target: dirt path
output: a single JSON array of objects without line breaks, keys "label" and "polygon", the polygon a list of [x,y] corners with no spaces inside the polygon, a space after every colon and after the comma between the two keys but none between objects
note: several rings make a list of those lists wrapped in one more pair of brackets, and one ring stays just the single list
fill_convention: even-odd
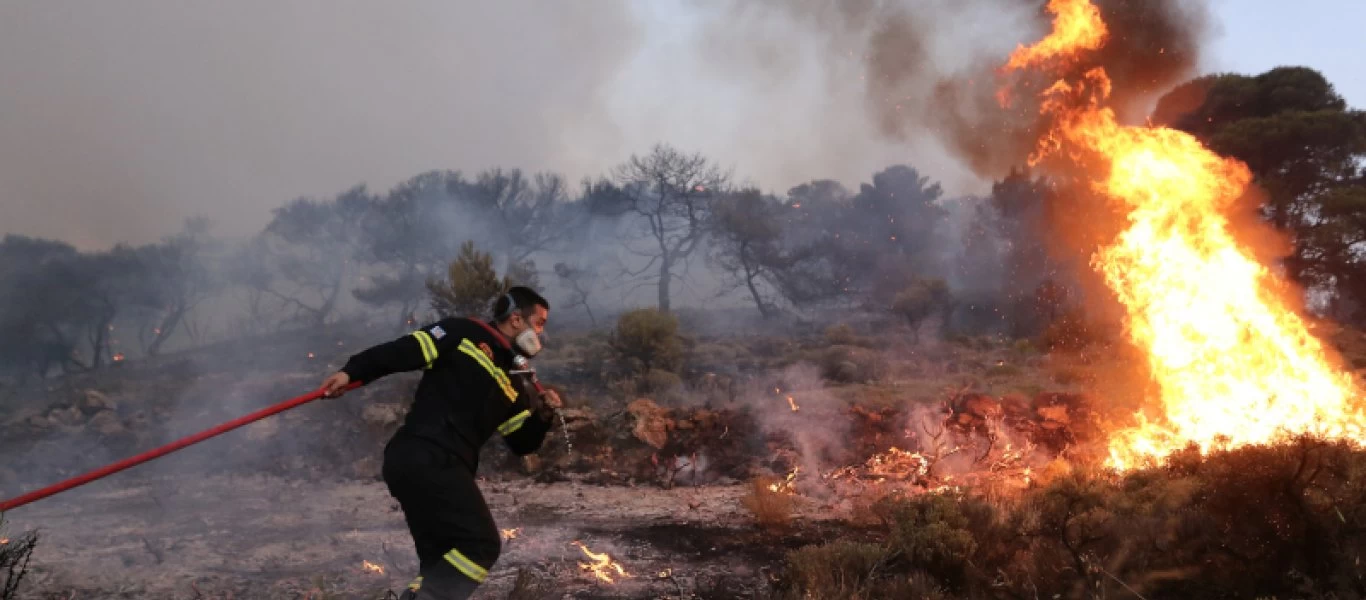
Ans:
[{"label": "dirt path", "polygon": [[[41,528],[43,536],[23,597],[54,598],[305,598],[359,598],[383,598],[385,590],[400,590],[415,573],[417,564],[401,515],[381,483],[349,481],[318,482],[275,478],[222,476],[192,480],[127,478],[67,493],[11,513],[15,529]],[[553,590],[552,598],[749,598],[788,548],[823,540],[818,507],[807,507],[813,520],[779,539],[756,530],[739,502],[742,486],[661,489],[593,486],[575,483],[538,484],[520,480],[484,482],[482,486],[501,528],[519,528],[478,598],[506,598],[522,567]],[[577,564],[585,560],[575,540],[594,551],[611,553],[632,576],[610,586],[593,580]],[[384,568],[383,575],[365,569],[364,560]]]}]

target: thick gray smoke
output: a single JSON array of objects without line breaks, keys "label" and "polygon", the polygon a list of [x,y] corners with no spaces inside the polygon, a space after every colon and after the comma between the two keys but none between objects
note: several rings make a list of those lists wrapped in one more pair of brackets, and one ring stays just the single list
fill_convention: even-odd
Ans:
[{"label": "thick gray smoke", "polygon": [[640,26],[623,2],[559,3],[408,2],[395,4],[353,1],[167,3],[144,0],[58,3],[25,0],[0,4],[0,79],[7,89],[0,97],[0,232],[65,239],[85,249],[152,241],[175,231],[184,217],[208,215],[223,234],[253,234],[270,219],[270,210],[297,196],[328,195],[365,181],[378,190],[431,168],[471,171],[498,166],[583,172],[603,166],[582,150],[598,148],[571,134],[613,138],[604,87],[639,48]]}]

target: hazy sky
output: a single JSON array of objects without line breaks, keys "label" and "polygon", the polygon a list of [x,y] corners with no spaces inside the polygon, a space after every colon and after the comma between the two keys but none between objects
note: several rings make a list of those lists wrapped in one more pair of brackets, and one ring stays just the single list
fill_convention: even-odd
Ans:
[{"label": "hazy sky", "polygon": [[[503,1],[235,0],[231,2],[148,0],[3,0],[0,11],[0,232],[63,238],[85,248],[150,241],[176,230],[186,216],[208,215],[222,234],[250,233],[268,221],[271,209],[298,195],[329,196],[361,181],[382,192],[401,179],[436,167],[472,171],[493,166],[556,170],[573,178],[598,173],[659,141],[702,152],[767,190],[780,192],[810,178],[835,178],[852,185],[894,162],[910,162],[944,183],[950,193],[980,190],[982,183],[925,136],[908,142],[883,139],[868,122],[858,73],[817,55],[839,51],[839,39],[793,39],[761,22],[740,33],[715,31],[715,5],[681,0]],[[1255,73],[1280,64],[1302,64],[1321,69],[1354,106],[1366,107],[1366,73],[1358,66],[1366,53],[1366,1],[1306,0],[1290,5],[1268,0],[1211,0],[1219,24],[1207,48],[1207,69]],[[929,58],[945,62],[964,51],[1005,51],[1018,41],[962,27],[942,36]],[[747,62],[729,63],[727,34],[765,43]],[[956,15],[974,26],[986,17],[965,12]]]}]

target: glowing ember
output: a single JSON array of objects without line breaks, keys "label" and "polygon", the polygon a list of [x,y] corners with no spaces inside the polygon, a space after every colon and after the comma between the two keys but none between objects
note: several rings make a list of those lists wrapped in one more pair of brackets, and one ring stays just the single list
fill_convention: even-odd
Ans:
[{"label": "glowing ember", "polygon": [[383,575],[384,571],[383,567],[377,564],[371,562],[367,560],[363,560],[363,570],[381,575]]},{"label": "glowing ember", "polygon": [[0,545],[6,545],[10,542],[9,538],[0,538]]},{"label": "glowing ember", "polygon": [[800,471],[800,467],[794,467],[793,471],[782,481],[768,485],[770,491],[777,493],[782,493],[791,494],[795,493],[795,480]]},{"label": "glowing ember", "polygon": [[308,352],[307,354],[307,358],[311,359],[315,358],[315,353],[312,352]]},{"label": "glowing ember", "polygon": [[112,357],[113,362],[120,362],[126,359],[124,353],[115,353]]},{"label": "glowing ember", "polygon": [[579,566],[584,572],[589,573],[602,582],[610,584],[615,583],[614,577],[633,578],[631,574],[627,573],[622,565],[614,560],[606,553],[595,553],[590,550],[581,542],[577,541],[572,543],[579,547],[584,554],[595,562],[589,563],[579,562]]},{"label": "glowing ember", "polygon": [[[1229,220],[1230,209],[1252,180],[1245,164],[1218,156],[1185,132],[1158,127],[1121,126],[1113,110],[1106,106],[1111,82],[1103,69],[1094,68],[1077,81],[1059,81],[1043,93],[1043,111],[1056,118],[1055,128],[1038,150],[1043,155],[1095,158],[1104,166],[1092,187],[1127,209],[1127,228],[1092,255],[1092,263],[1126,309],[1126,336],[1147,353],[1149,368],[1159,390],[1160,417],[1151,421],[1139,416],[1139,425],[1112,434],[1109,463],[1120,470],[1162,460],[1172,452],[1193,443],[1203,450],[1271,442],[1286,434],[1310,433],[1334,439],[1363,439],[1366,423],[1351,376],[1334,368],[1324,345],[1310,333],[1307,323],[1276,290],[1287,286],[1235,238]],[[1006,68],[1033,66],[1050,59],[1073,60],[1104,42],[1105,26],[1096,7],[1087,0],[1052,0],[1047,7],[1056,15],[1054,32],[1036,45],[1016,51]]]},{"label": "glowing ember", "polygon": [[521,528],[512,528],[510,529],[501,529],[501,535],[502,539],[506,540],[510,540],[515,539],[520,535]]},{"label": "glowing ember", "polygon": [[922,455],[893,447],[887,451],[874,455],[867,460],[866,465],[867,470],[870,475],[901,480],[924,476],[928,473],[929,463]]},{"label": "glowing ember", "polygon": [[790,395],[786,397],[786,399],[792,412],[797,412],[801,409],[795,402],[794,398]]}]

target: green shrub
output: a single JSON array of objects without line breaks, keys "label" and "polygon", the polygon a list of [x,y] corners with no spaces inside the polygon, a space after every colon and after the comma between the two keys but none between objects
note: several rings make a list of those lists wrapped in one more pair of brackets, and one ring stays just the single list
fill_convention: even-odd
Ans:
[{"label": "green shrub", "polygon": [[619,317],[617,325],[610,338],[610,344],[623,365],[629,365],[631,371],[643,376],[654,369],[676,372],[681,368],[684,356],[683,342],[678,333],[678,321],[673,315],[648,308],[626,312]]}]

